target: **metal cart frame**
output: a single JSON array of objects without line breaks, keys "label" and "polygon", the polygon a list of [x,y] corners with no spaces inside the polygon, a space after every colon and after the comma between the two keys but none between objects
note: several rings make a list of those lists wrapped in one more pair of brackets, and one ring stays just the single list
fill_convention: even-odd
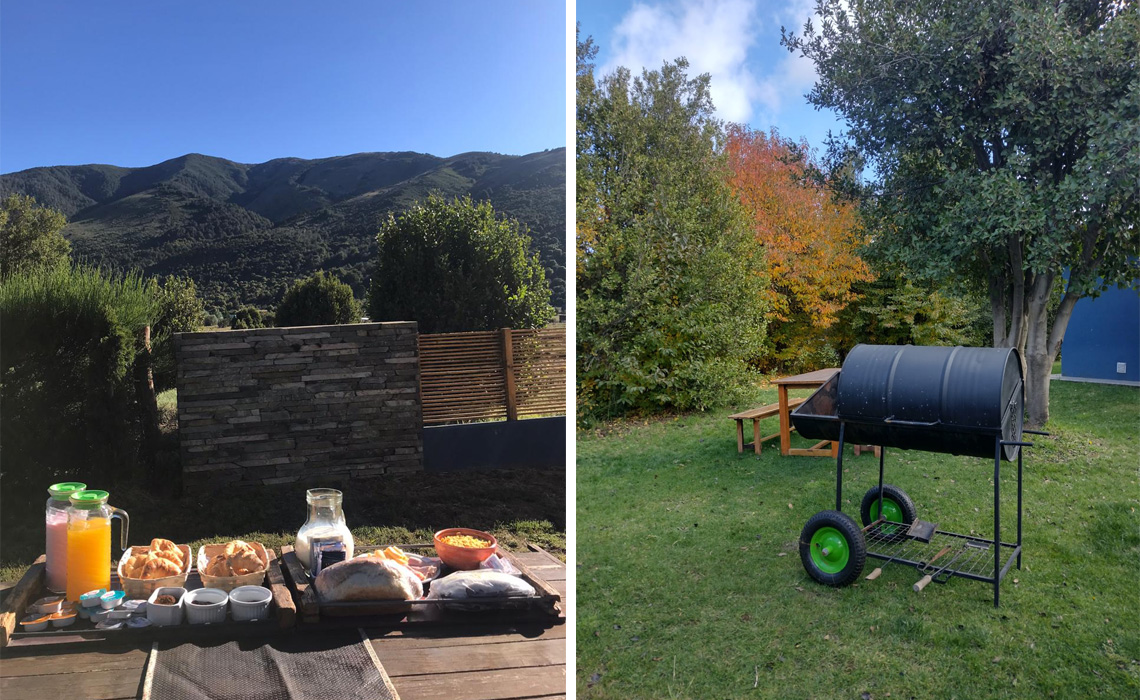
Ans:
[{"label": "metal cart frame", "polygon": [[[866,526],[863,530],[867,541],[867,556],[910,565],[922,570],[929,558],[918,558],[948,542],[966,541],[982,545],[963,562],[946,568],[942,578],[935,577],[934,582],[943,583],[953,576],[991,583],[993,587],[994,606],[999,607],[1000,583],[1014,563],[1020,570],[1022,561],[1023,491],[1023,461],[1022,448],[1032,447],[1033,443],[1018,441],[1004,441],[999,434],[995,439],[994,477],[994,539],[940,530],[936,530],[929,543],[921,543],[911,538],[884,535],[878,525],[893,524],[882,517]],[[1015,542],[1001,542],[1001,513],[1000,503],[1002,448],[1008,446],[1018,446],[1017,457],[1017,536]],[[846,421],[840,418],[836,479],[836,510],[842,512],[843,459]],[[883,513],[884,464],[886,447],[882,447],[879,457],[878,498],[878,513]],[[993,549],[993,570],[986,571],[986,555]],[[1045,432],[1024,429],[1022,434],[1049,435]],[[906,523],[892,523],[901,527],[909,527]],[[1003,564],[1003,551],[1008,553]]]}]

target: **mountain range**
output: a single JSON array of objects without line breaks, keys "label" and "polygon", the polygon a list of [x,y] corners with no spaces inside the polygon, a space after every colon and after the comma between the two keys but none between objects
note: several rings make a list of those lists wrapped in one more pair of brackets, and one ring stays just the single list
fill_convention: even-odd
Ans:
[{"label": "mountain range", "polygon": [[31,195],[41,204],[65,213],[69,222],[63,232],[71,243],[74,258],[115,270],[139,270],[148,275],[184,275],[194,279],[209,310],[228,311],[248,303],[263,308],[275,305],[289,284],[318,270],[326,270],[352,286],[358,298],[364,297],[372,270],[380,221],[390,212],[402,211],[435,191],[448,199],[469,195],[475,200],[489,200],[498,213],[524,223],[546,271],[555,307],[565,308],[565,148],[517,156],[474,151],[446,158],[411,152],[364,153],[319,159],[281,158],[258,164],[245,164],[193,153],[146,167],[131,168],[106,165],[40,167],[0,176],[0,197],[13,193]]}]

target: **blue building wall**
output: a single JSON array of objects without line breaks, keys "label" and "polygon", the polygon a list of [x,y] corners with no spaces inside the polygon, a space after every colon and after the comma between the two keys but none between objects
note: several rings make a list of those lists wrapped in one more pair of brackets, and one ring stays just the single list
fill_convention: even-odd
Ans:
[{"label": "blue building wall", "polygon": [[[1083,298],[1076,303],[1062,346],[1062,377],[1073,378],[1140,381],[1140,293],[1135,289],[1111,288],[1095,299]],[[1117,373],[1117,365],[1120,361],[1126,363],[1126,373]]]}]

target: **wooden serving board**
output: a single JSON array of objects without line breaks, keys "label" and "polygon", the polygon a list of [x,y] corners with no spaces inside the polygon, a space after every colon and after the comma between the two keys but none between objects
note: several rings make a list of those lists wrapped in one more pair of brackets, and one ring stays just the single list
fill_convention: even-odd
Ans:
[{"label": "wooden serving board", "polygon": [[[39,557],[5,600],[0,615],[0,647],[9,650],[32,648],[44,649],[76,644],[89,644],[103,642],[133,643],[146,640],[167,639],[223,639],[276,634],[293,628],[296,623],[296,606],[283,576],[280,561],[272,549],[267,549],[269,564],[263,584],[272,591],[273,603],[270,617],[263,621],[238,622],[228,618],[226,622],[207,625],[190,625],[185,620],[179,625],[160,627],[152,626],[138,629],[100,630],[89,620],[78,619],[70,627],[52,628],[38,632],[23,632],[17,623],[25,616],[27,607],[40,598],[49,595],[44,583],[44,556]],[[203,587],[196,568],[189,573],[185,587],[189,590]],[[120,589],[118,573],[113,571],[111,577],[111,589]]]},{"label": "wooden serving board", "polygon": [[[536,595],[528,598],[481,598],[470,601],[442,600],[398,601],[385,600],[336,603],[322,603],[292,547],[284,545],[282,549],[283,570],[299,611],[301,625],[341,626],[377,625],[392,626],[465,623],[482,624],[493,622],[533,620],[565,621],[560,594],[554,587],[538,576],[509,552],[501,549],[497,553],[521,571],[521,577],[535,588]],[[394,545],[415,554],[432,549],[432,545]],[[357,553],[385,548],[389,545],[359,547]]]}]

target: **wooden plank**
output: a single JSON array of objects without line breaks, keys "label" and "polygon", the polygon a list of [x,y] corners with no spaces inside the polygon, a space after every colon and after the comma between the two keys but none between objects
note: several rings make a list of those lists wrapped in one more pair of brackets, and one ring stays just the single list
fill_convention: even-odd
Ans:
[{"label": "wooden plank", "polygon": [[538,639],[556,639],[565,640],[567,625],[544,626],[537,623],[524,623],[519,625],[500,625],[485,629],[465,627],[459,628],[430,627],[378,628],[365,628],[366,633],[377,652],[389,646],[398,646],[412,649],[456,647],[474,645],[491,645]]},{"label": "wooden plank", "polygon": [[[0,678],[0,696],[7,700],[43,700],[47,698],[61,698],[91,700],[117,700],[121,698],[135,698],[140,689],[141,671],[101,670],[81,673],[66,673],[51,675],[6,677]],[[55,663],[57,659],[41,659],[45,663]]]},{"label": "wooden plank", "polygon": [[6,595],[0,618],[0,648],[7,646],[16,627],[27,606],[35,601],[38,594],[42,588],[45,569],[46,555],[40,555],[12,590]]},{"label": "wooden plank", "polygon": [[558,665],[563,665],[567,662],[566,639],[543,639],[506,642],[498,644],[484,644],[442,648],[438,647],[413,648],[397,644],[374,647],[386,671],[393,678],[410,675],[438,674]]},{"label": "wooden plank", "polygon": [[503,373],[505,382],[505,395],[508,420],[517,420],[517,401],[514,370],[514,355],[512,341],[511,329],[505,328],[501,330],[502,346]]},{"label": "wooden plank", "polygon": [[281,563],[278,559],[273,549],[266,549],[269,562],[267,578],[277,610],[276,613],[280,629],[287,629],[293,627],[296,622],[297,610],[291,594],[285,581],[281,567]]},{"label": "wooden plank", "polygon": [[402,700],[453,700],[458,697],[467,700],[504,700],[512,698],[528,698],[566,693],[566,674],[565,665],[503,670],[407,676],[393,680]]},{"label": "wooden plank", "polygon": [[0,675],[6,677],[58,675],[62,673],[81,674],[94,671],[125,671],[140,670],[145,666],[150,647],[148,643],[145,647],[121,647],[111,650],[105,649],[66,654],[52,654],[50,658],[41,655],[5,656],[0,666]]},{"label": "wooden plank", "polygon": [[780,424],[780,445],[781,455],[788,456],[790,448],[790,413],[787,387],[783,385],[778,385],[778,395],[780,410],[779,414]]}]

